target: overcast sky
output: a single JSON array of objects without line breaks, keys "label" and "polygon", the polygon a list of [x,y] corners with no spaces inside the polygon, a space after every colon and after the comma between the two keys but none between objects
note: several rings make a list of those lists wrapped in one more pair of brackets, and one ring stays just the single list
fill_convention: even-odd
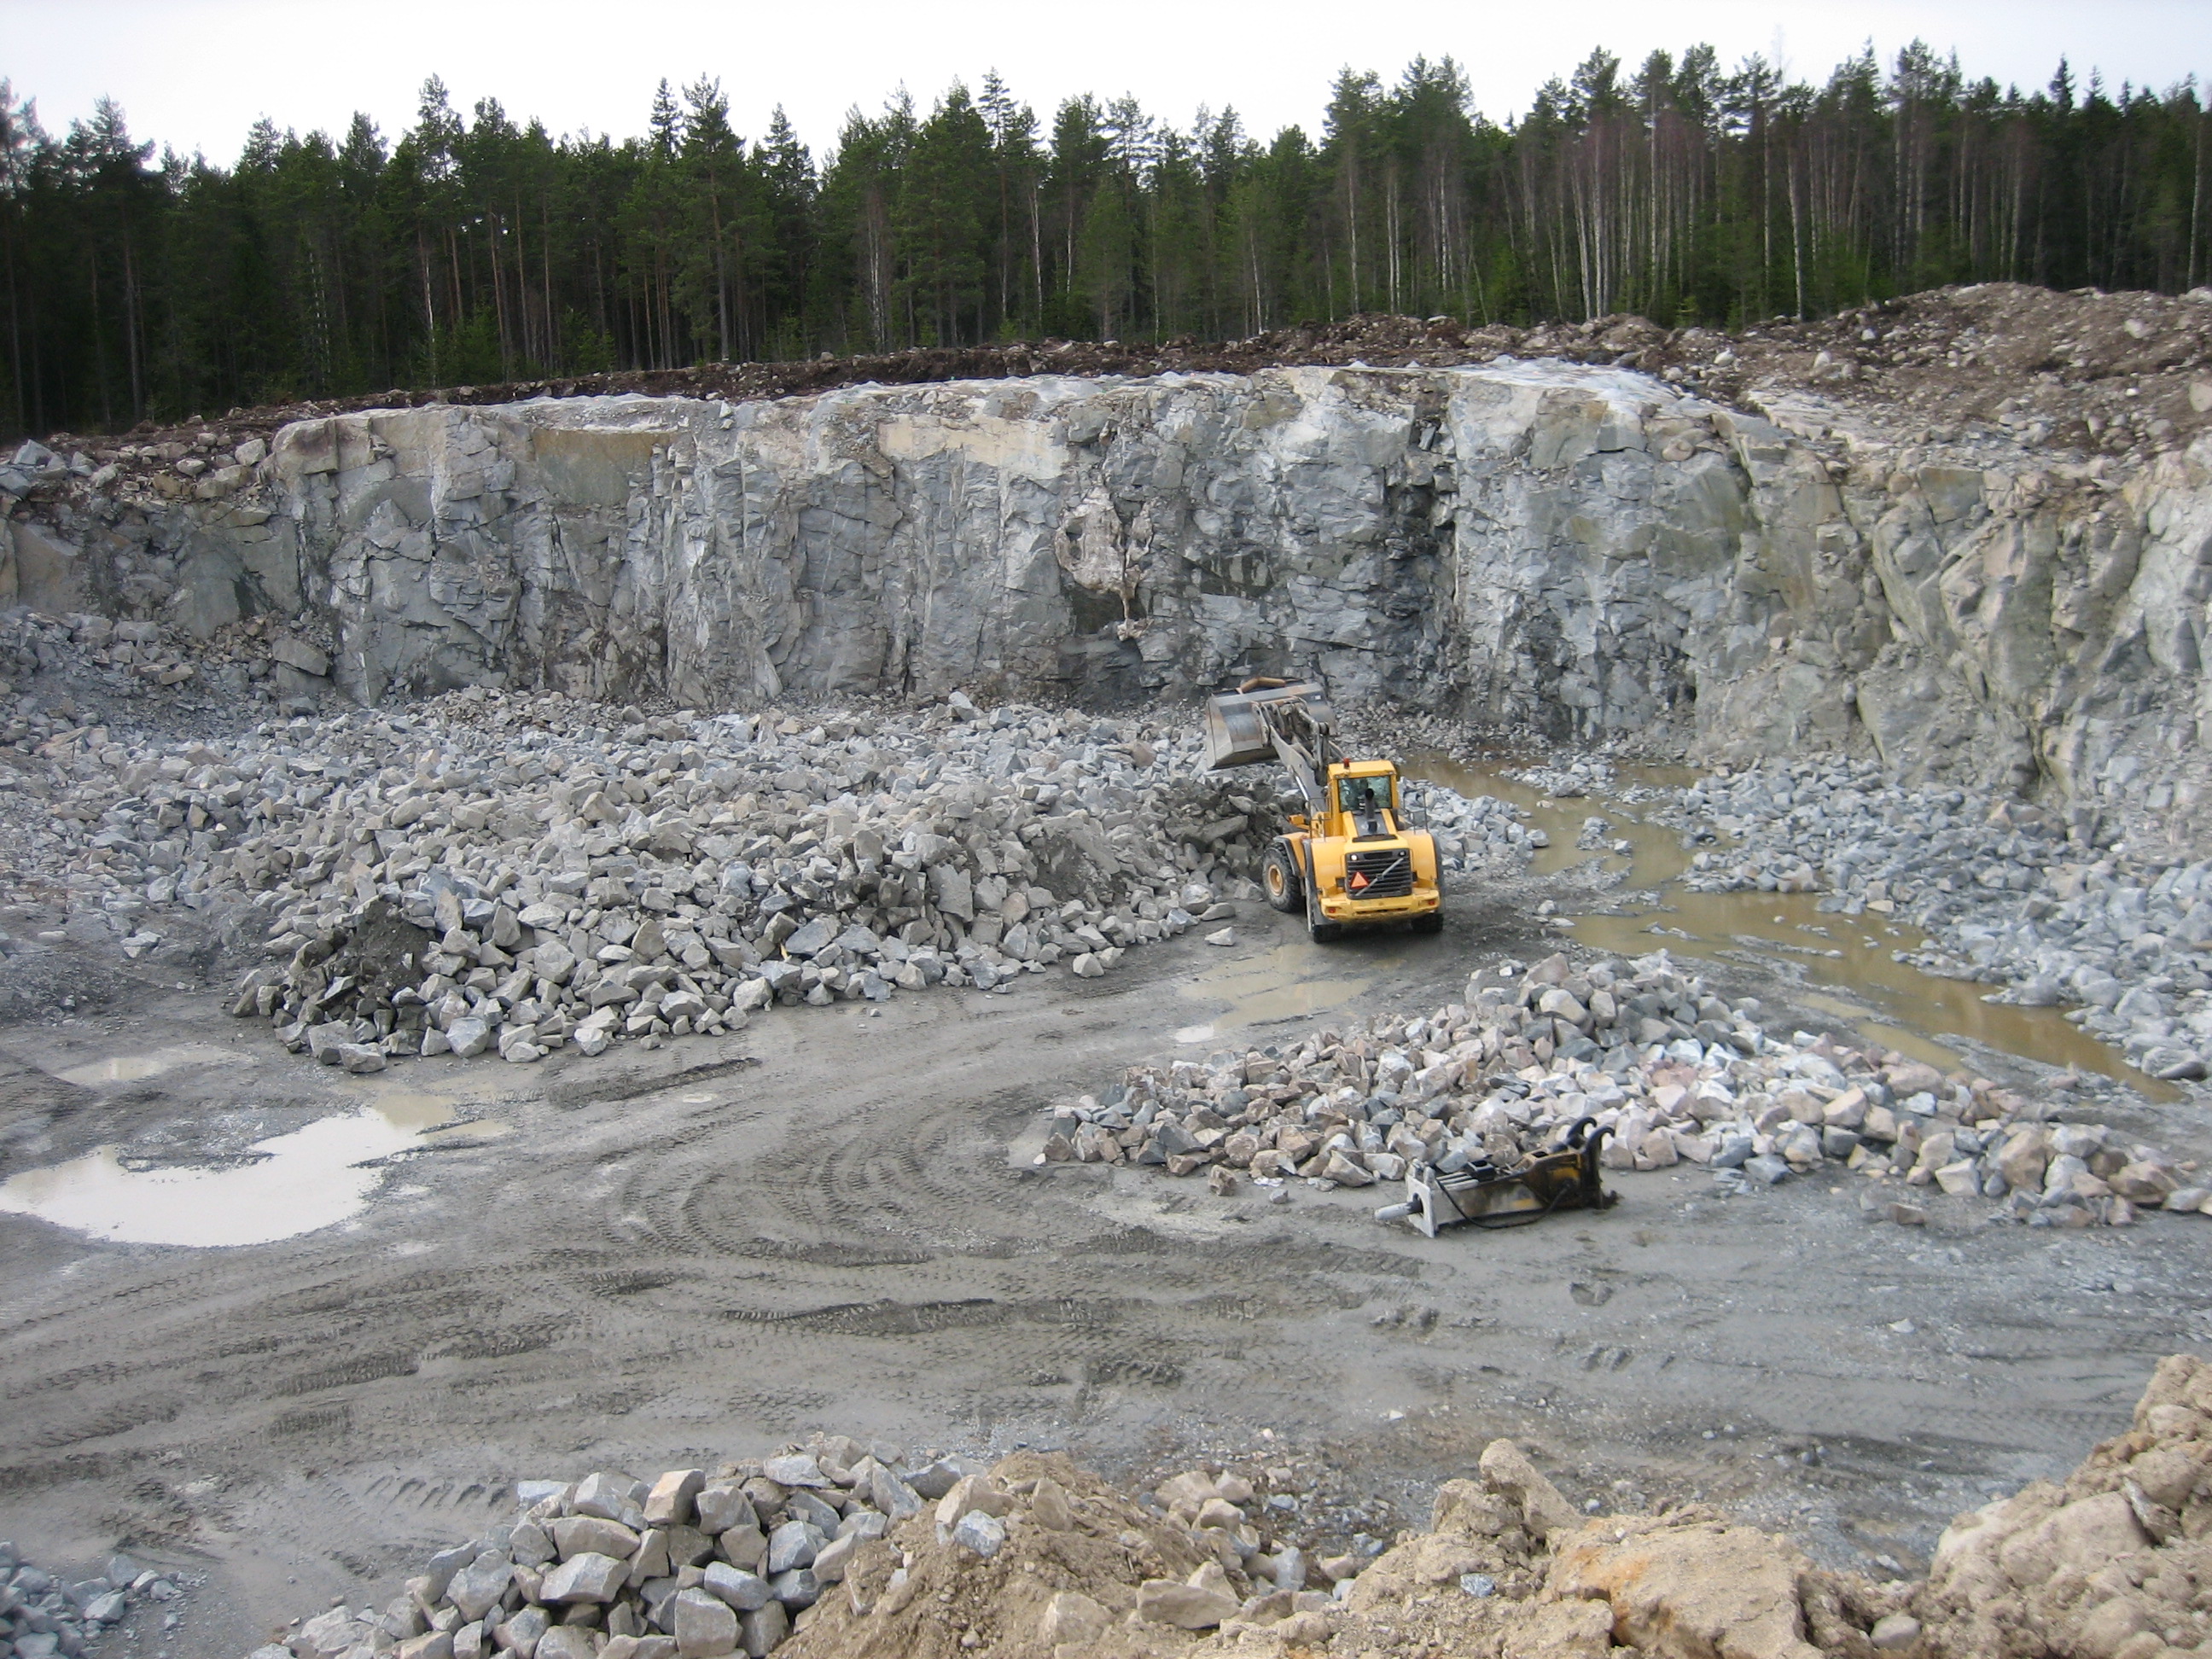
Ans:
[{"label": "overcast sky", "polygon": [[994,66],[1042,118],[1066,94],[1133,93],[1154,114],[1186,127],[1200,106],[1233,106],[1261,137],[1295,122],[1316,133],[1329,78],[1345,64],[1393,76],[1413,55],[1452,56],[1468,69],[1480,109],[1498,119],[1524,109],[1532,89],[1602,44],[1632,65],[1651,49],[1711,41],[1729,66],[1753,51],[1779,58],[1795,75],[1816,79],[1869,38],[1885,61],[1915,35],[1959,56],[1968,75],[2039,87],[2063,54],[2083,81],[2094,65],[2115,88],[2124,79],[2164,88],[2188,75],[2212,76],[2212,0],[1944,0],[1830,4],[1583,0],[1578,3],[1351,4],[1307,0],[1115,0],[1080,6],[1021,0],[818,0],[811,4],[690,1],[388,0],[361,6],[310,0],[0,0],[0,71],[57,133],[105,94],[123,104],[134,133],[228,163],[258,116],[295,131],[342,131],[355,110],[367,110],[390,138],[410,124],[421,82],[441,75],[462,111],[486,95],[559,131],[641,132],[655,82],[720,77],[740,133],[757,136],[779,101],[818,155],[855,103],[872,110],[902,83],[924,106],[957,76],[974,85]]}]

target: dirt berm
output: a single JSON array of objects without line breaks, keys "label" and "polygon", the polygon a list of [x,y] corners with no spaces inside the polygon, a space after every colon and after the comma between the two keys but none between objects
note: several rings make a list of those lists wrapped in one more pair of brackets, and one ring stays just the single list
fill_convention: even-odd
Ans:
[{"label": "dirt berm", "polygon": [[[1482,1456],[1480,1478],[1448,1480],[1437,1492],[1429,1530],[1408,1534],[1332,1595],[1278,1590],[1232,1602],[1235,1554],[1200,1495],[1206,1472],[1177,1477],[1141,1507],[1060,1459],[1018,1454],[993,1472],[1012,1498],[1005,1545],[988,1561],[946,1536],[928,1511],[862,1550],[842,1593],[824,1596],[787,1650],[795,1659],[884,1659],[983,1653],[1018,1659],[1174,1653],[1276,1659],[1303,1654],[1489,1656],[1493,1659],[1597,1659],[1631,1650],[1650,1659],[1790,1659],[1894,1653],[1934,1659],[2153,1659],[2205,1650],[2212,1580],[2212,1364],[2179,1355],[2161,1362],[2126,1434],[2098,1446],[2063,1486],[2043,1482],[1956,1520],[1940,1544],[1929,1580],[1881,1583],[1814,1567],[1793,1545],[1701,1504],[1585,1520],[1510,1441],[1495,1442]],[[1029,1497],[1056,1484],[1072,1498],[1064,1513],[1042,1513]]]},{"label": "dirt berm", "polygon": [[[601,1517],[644,1486],[603,1472],[572,1486],[538,1483],[519,1524],[439,1555],[385,1614],[337,1607],[291,1629],[252,1659],[507,1652],[560,1659],[700,1659],[774,1649],[798,1659],[1315,1659],[1322,1655],[1517,1659],[2157,1659],[2204,1651],[2212,1565],[2212,1364],[2179,1355],[2161,1361],[2125,1435],[2098,1446],[2063,1486],[2044,1482],[1954,1521],[1926,1581],[1881,1583],[1814,1565],[1794,1544],[1700,1503],[1597,1517],[1576,1510],[1513,1440],[1492,1441],[1472,1477],[1447,1480],[1435,1493],[1431,1522],[1371,1559],[1258,1550],[1271,1471],[1207,1463],[1132,1496],[1054,1453],[1023,1452],[954,1479],[949,1464],[927,1504],[853,1442],[822,1438],[763,1462],[664,1474],[643,1501],[643,1534]],[[829,1546],[797,1519],[757,1532],[751,1506],[817,1514],[842,1503],[876,1527],[846,1526]],[[708,1552],[728,1558],[653,1580],[670,1559]],[[798,1569],[763,1581],[800,1534],[811,1538]],[[807,1582],[789,1637],[781,1605],[794,1577]],[[885,1530],[864,1492],[902,1516]],[[761,1471],[823,1490],[793,1494]],[[635,1564],[591,1552],[635,1550]]]}]

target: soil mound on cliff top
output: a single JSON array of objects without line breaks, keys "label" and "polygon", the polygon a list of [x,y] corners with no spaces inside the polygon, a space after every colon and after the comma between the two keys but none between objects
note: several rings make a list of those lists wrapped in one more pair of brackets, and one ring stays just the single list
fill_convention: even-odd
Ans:
[{"label": "soil mound on cliff top", "polygon": [[1206,343],[1187,336],[1151,345],[1068,341],[936,349],[792,362],[729,363],[415,391],[246,409],[161,428],[146,423],[122,441],[55,434],[52,447],[130,473],[264,438],[289,422],[367,409],[623,394],[751,400],[814,393],[864,383],[900,385],[1043,375],[1137,376],[1176,372],[1247,373],[1282,366],[1452,367],[1513,356],[1634,368],[1725,403],[1811,390],[1905,441],[1988,437],[2126,457],[2185,446],[2212,418],[2212,288],[2176,296],[2145,292],[2056,291],[2007,283],[1934,289],[1805,322],[1784,318],[1732,332],[1694,327],[1670,330],[1631,314],[1523,328],[1374,314],[1281,328],[1239,340]]}]

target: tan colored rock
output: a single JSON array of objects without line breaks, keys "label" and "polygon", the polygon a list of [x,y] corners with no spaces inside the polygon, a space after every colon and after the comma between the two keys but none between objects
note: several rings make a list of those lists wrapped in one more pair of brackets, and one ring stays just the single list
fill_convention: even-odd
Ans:
[{"label": "tan colored rock", "polygon": [[1215,1628],[1236,1613],[1240,1604],[1235,1597],[1224,1592],[1171,1580],[1146,1580],[1139,1586],[1137,1607],[1139,1618],[1145,1620],[1192,1631]]},{"label": "tan colored rock", "polygon": [[1796,1589],[1798,1576],[1809,1565],[1793,1548],[1760,1531],[1715,1520],[1675,1522],[1644,1516],[1596,1521],[1559,1544],[1547,1576],[1547,1589],[1554,1595],[1604,1601],[1611,1608],[1615,1641],[1638,1648],[1650,1659],[1820,1659],[1820,1650],[1808,1642]]},{"label": "tan colored rock", "polygon": [[2208,1482],[2212,1474],[2212,1447],[2199,1446],[2194,1451],[2179,1445],[2160,1445],[2136,1455],[2130,1463],[2130,1474],[2150,1502],[2179,1512]]},{"label": "tan colored rock", "polygon": [[2048,1158],[2048,1133],[2039,1127],[2019,1130],[2006,1139],[1997,1155],[1998,1169],[2009,1188],[2032,1192],[2040,1189]]},{"label": "tan colored rock", "polygon": [[2118,1659],[2123,1652],[2133,1649],[2136,1637],[2151,1632],[2157,1645],[2146,1650],[2153,1654],[2163,1651],[2166,1644],[2155,1636],[2151,1613],[2135,1597],[2122,1595],[2106,1601],[2091,1609],[2075,1628],[2071,1647],[2087,1659]]},{"label": "tan colored rock", "polygon": [[1508,1625],[1499,1659],[1608,1659],[1613,1650],[1613,1616],[1604,1602],[1578,1601],[1544,1602],[1525,1609]]},{"label": "tan colored rock", "polygon": [[1113,1621],[1108,1609],[1087,1595],[1073,1591],[1063,1591],[1054,1594],[1046,1605],[1038,1624],[1038,1639],[1048,1648],[1064,1644],[1082,1645],[1097,1643]]},{"label": "tan colored rock", "polygon": [[1556,1533],[1571,1532],[1583,1520],[1557,1489],[1510,1440],[1500,1439],[1492,1442],[1483,1453],[1479,1466],[1487,1486],[1518,1504],[1527,1531],[1540,1540],[1549,1540]]},{"label": "tan colored rock", "polygon": [[1425,1594],[1469,1573],[1494,1573],[1498,1565],[1495,1552],[1484,1550],[1468,1539],[1430,1533],[1384,1553],[1358,1577],[1348,1598],[1350,1606],[1372,1609],[1387,1607],[1413,1589]]},{"label": "tan colored rock", "polygon": [[1241,1526],[1245,1517],[1237,1507],[1218,1497],[1207,1498],[1199,1510],[1195,1523],[1198,1527],[1232,1529]]},{"label": "tan colored rock", "polygon": [[704,1471],[695,1469],[667,1472],[662,1474],[651,1488],[644,1505],[644,1518],[649,1525],[664,1527],[690,1522],[694,1501],[705,1483]]},{"label": "tan colored rock", "polygon": [[1431,1531],[1491,1538],[1509,1538],[1522,1542],[1519,1503],[1474,1480],[1460,1479],[1443,1482],[1432,1502]]},{"label": "tan colored rock", "polygon": [[962,1477],[939,1503],[935,1516],[938,1526],[951,1528],[969,1511],[979,1510],[994,1517],[1002,1517],[1012,1508],[1012,1499],[995,1479],[987,1473]]},{"label": "tan colored rock", "polygon": [[1030,1498],[1030,1514],[1038,1525],[1049,1530],[1065,1531],[1074,1523],[1066,1492],[1059,1483],[1048,1476],[1039,1480]]},{"label": "tan colored rock", "polygon": [[2136,1160],[2124,1166],[2110,1177],[2109,1183],[2114,1193],[2133,1202],[2154,1206],[2160,1204],[2179,1186],[2172,1171],[2160,1164]]},{"label": "tan colored rock", "polygon": [[2002,1546],[1999,1559],[2006,1576],[2014,1586],[2029,1589],[2046,1582],[2063,1565],[2093,1574],[2118,1557],[2147,1547],[2149,1542],[2124,1493],[2108,1492],[2064,1505],[2035,1527],[2015,1534]]}]

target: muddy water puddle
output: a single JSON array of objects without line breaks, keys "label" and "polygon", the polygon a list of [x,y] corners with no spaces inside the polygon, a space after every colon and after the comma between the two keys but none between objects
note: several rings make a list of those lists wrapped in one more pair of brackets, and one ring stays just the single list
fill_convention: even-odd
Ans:
[{"label": "muddy water puddle", "polygon": [[[2112,1076],[2158,1099],[2175,1092],[2128,1069],[2118,1054],[2066,1021],[2059,1011],[1986,1003],[1984,985],[1933,976],[1894,959],[1894,952],[1923,949],[1926,939],[1917,930],[1870,913],[1856,917],[1818,912],[1816,894],[1693,893],[1680,884],[1692,859],[1676,830],[1644,821],[1639,804],[1610,798],[1552,798],[1501,771],[1423,754],[1407,758],[1406,773],[1468,795],[1490,794],[1525,808],[1552,843],[1533,854],[1532,872],[1553,874],[1596,860],[1605,872],[1619,875],[1632,899],[1650,896],[1656,902],[1614,913],[1573,916],[1571,937],[1601,951],[1630,957],[1664,948],[1675,955],[1715,960],[1750,952],[1785,957],[1802,968],[1808,987],[1796,1000],[1850,1024],[1864,1037],[1948,1070],[1968,1064],[1945,1040],[1960,1040],[2050,1064]],[[1617,787],[1680,788],[1696,776],[1686,768],[1623,768],[1617,770]],[[1601,851],[1577,846],[1586,818],[1607,819]]]},{"label": "muddy water puddle", "polygon": [[1325,951],[1300,941],[1273,947],[1259,956],[1235,958],[1179,986],[1177,994],[1191,1000],[1227,1007],[1212,1021],[1183,1028],[1174,1034],[1178,1043],[1203,1043],[1230,1030],[1310,1018],[1350,1003],[1403,959],[1396,951],[1385,957],[1364,957],[1350,951]]},{"label": "muddy water puddle", "polygon": [[109,1084],[143,1081],[185,1066],[236,1063],[252,1064],[254,1057],[250,1054],[202,1043],[185,1042],[129,1054],[109,1056],[55,1073],[61,1080],[85,1087],[95,1088]]},{"label": "muddy water puddle", "polygon": [[[58,1165],[23,1172],[0,1183],[0,1212],[30,1215],[104,1242],[208,1248],[262,1244],[287,1240],[349,1221],[364,1211],[382,1186],[393,1156],[504,1135],[505,1124],[453,1121],[463,1096],[388,1088],[369,1091],[362,1107],[252,1142],[240,1153],[198,1164],[148,1165],[113,1143]],[[125,1081],[155,1073],[132,1071],[125,1056],[75,1069],[84,1074],[113,1065],[112,1073],[70,1080]]]}]

